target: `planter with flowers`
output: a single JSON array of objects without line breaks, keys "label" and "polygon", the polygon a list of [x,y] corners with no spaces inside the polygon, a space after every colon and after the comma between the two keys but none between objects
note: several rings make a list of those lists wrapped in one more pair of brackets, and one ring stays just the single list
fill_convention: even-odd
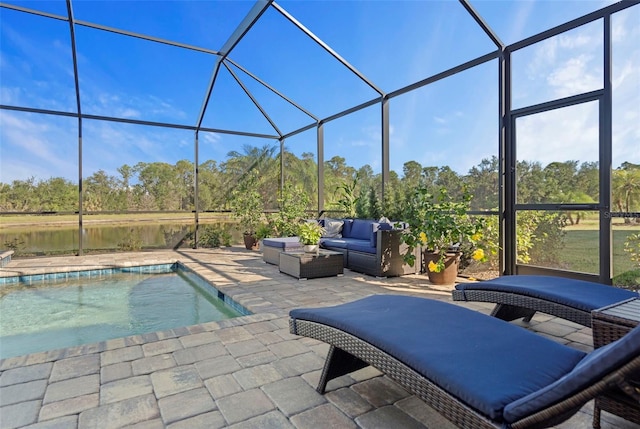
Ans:
[{"label": "planter with flowers", "polygon": [[409,227],[402,235],[402,241],[408,246],[408,250],[404,257],[405,261],[412,266],[417,262],[413,250],[420,247],[423,252],[423,270],[427,272],[430,282],[437,284],[449,284],[454,283],[457,276],[461,254],[459,250],[462,244],[468,249],[472,249],[472,259],[479,261],[486,260],[484,250],[481,246],[482,231],[484,224],[484,219],[477,217],[470,217],[467,213],[470,209],[471,195],[465,188],[461,197],[455,200],[451,197],[445,188],[441,188],[435,195],[430,193],[424,188],[417,188],[409,199],[405,213],[405,221]]}]

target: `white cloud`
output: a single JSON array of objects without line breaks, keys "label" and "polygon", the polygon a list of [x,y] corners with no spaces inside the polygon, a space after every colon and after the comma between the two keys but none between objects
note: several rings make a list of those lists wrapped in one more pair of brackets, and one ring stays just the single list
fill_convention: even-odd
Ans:
[{"label": "white cloud", "polygon": [[77,162],[77,134],[73,126],[74,120],[69,118],[54,118],[41,115],[24,114],[0,110],[0,117],[2,144],[2,158],[0,176],[0,182],[7,183],[17,179],[24,180],[32,176],[42,179],[47,179],[51,177],[63,177],[76,181],[78,171]]},{"label": "white cloud", "polygon": [[518,161],[539,161],[543,167],[552,162],[560,162],[575,160],[582,162],[593,161],[598,161],[598,140],[599,136],[598,123],[598,110],[596,102],[584,104],[534,115],[518,119],[516,123],[517,146],[516,153]]}]

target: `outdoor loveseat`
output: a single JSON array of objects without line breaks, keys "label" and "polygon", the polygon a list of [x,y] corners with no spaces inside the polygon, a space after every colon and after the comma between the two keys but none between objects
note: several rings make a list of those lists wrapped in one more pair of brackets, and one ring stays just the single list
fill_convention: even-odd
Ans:
[{"label": "outdoor loveseat", "polygon": [[[388,277],[405,275],[419,272],[420,264],[416,263],[413,267],[406,263],[403,258],[407,247],[401,240],[402,231],[393,222],[381,222],[369,219],[334,219],[326,218],[319,221],[325,229],[325,234],[320,242],[320,246],[328,250],[337,251],[343,253],[344,267],[351,270],[379,277]],[[420,260],[416,249],[417,261]]]},{"label": "outdoor loveseat", "polygon": [[522,318],[526,321],[530,321],[534,314],[538,311],[578,323],[584,326],[591,327],[591,311],[626,300],[640,297],[639,293],[615,287],[587,281],[551,276],[523,275],[506,275],[491,280],[458,284],[452,293],[453,301],[469,301],[488,302],[497,304],[490,315],[508,321]]},{"label": "outdoor loveseat", "polygon": [[618,388],[632,401],[640,402],[640,390],[629,380],[640,371],[640,326],[634,329],[619,340],[587,354],[496,318],[453,304],[424,298],[394,295],[375,295],[353,302],[332,307],[295,309],[290,312],[290,330],[293,334],[314,338],[329,344],[330,348],[317,390],[323,394],[328,381],[369,365],[374,366],[416,395],[459,427],[472,429],[489,428],[540,428],[555,425],[569,418],[594,397]]}]

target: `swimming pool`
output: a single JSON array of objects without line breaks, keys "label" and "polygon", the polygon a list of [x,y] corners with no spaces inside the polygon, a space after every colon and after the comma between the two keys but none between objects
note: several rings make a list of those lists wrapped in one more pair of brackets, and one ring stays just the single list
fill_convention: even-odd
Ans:
[{"label": "swimming pool", "polygon": [[46,281],[34,281],[30,279],[0,286],[0,358],[22,355],[42,351],[69,347],[132,335],[158,331],[231,318],[249,314],[247,310],[231,300],[194,273],[173,265],[170,269],[144,270],[148,272],[113,272],[109,269],[109,274],[94,272],[84,276],[68,274],[66,278]]}]

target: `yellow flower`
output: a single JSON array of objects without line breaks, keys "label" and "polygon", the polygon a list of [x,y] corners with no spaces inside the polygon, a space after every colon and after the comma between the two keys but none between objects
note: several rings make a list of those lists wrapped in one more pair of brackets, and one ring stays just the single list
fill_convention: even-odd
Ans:
[{"label": "yellow flower", "polygon": [[422,232],[419,234],[419,238],[421,242],[423,245],[427,243],[427,238],[426,233]]},{"label": "yellow flower", "polygon": [[482,249],[477,249],[473,252],[472,257],[473,259],[477,261],[483,260],[485,256],[484,254],[484,250]]},{"label": "yellow flower", "polygon": [[428,265],[428,267],[429,271],[434,272],[440,272],[440,268],[438,264],[437,265],[434,261],[430,261]]},{"label": "yellow flower", "polygon": [[479,233],[476,233],[471,236],[471,240],[476,241],[480,240],[482,238],[482,234],[478,232]]}]

